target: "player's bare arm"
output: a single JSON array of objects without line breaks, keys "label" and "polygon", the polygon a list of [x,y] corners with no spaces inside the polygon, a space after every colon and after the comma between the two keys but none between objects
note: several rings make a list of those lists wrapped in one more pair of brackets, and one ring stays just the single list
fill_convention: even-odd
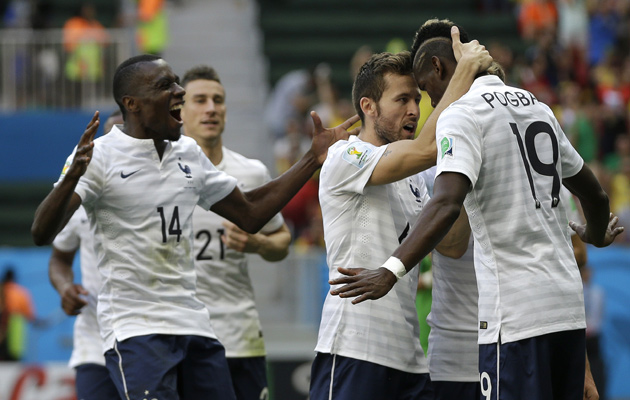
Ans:
[{"label": "player's bare arm", "polygon": [[291,234],[288,227],[285,223],[276,231],[269,233],[262,233],[250,234],[244,231],[230,221],[224,221],[222,224],[225,229],[225,233],[220,237],[226,247],[241,252],[258,254],[267,261],[280,261],[288,255],[291,238]]},{"label": "player's bare arm", "polygon": [[450,258],[459,259],[465,254],[468,248],[468,245],[471,232],[467,214],[463,206],[459,216],[449,231],[439,244],[436,245],[435,250],[441,254]]},{"label": "player's bare arm", "polygon": [[62,251],[53,246],[53,248],[49,262],[49,278],[53,286],[59,294],[61,298],[61,305],[64,312],[68,315],[78,315],[80,311],[88,303],[80,296],[89,294],[82,285],[74,283],[74,276],[72,266],[76,251],[69,251],[71,252]]},{"label": "player's bare arm", "polygon": [[599,400],[599,394],[595,384],[594,379],[591,372],[590,363],[588,359],[588,354],[586,357],[585,371],[585,375],[584,390],[583,400]]},{"label": "player's bare arm", "polygon": [[352,134],[358,133],[358,129],[348,132],[349,128],[360,119],[357,114],[334,128],[324,128],[320,118],[315,112],[310,112],[314,125],[312,142],[310,150],[293,166],[286,173],[262,186],[244,193],[236,188],[227,196],[212,206],[210,210],[233,222],[248,233],[256,233],[276,214],[277,214],[322,165],[326,158],[328,147],[339,140],[346,139]]},{"label": "player's bare arm", "polygon": [[598,247],[604,247],[610,245],[618,235],[624,231],[624,227],[616,227],[619,218],[610,213],[608,196],[602,188],[594,175],[588,166],[584,165],[578,174],[572,177],[563,179],[563,183],[579,200],[583,210],[586,221],[585,225],[579,225],[573,221],[570,222],[570,226],[577,234],[583,242],[592,244]]},{"label": "player's bare arm", "polygon": [[63,228],[81,203],[80,197],[74,191],[79,180],[85,173],[91,160],[94,145],[93,141],[99,126],[99,113],[97,110],[87,126],[79,141],[73,160],[60,183],[56,185],[38,207],[36,211],[31,229],[31,233],[36,245],[40,246],[52,243],[55,237]]},{"label": "player's bare arm", "polygon": [[404,274],[421,261],[446,235],[459,216],[465,198],[470,186],[470,180],[463,174],[448,172],[439,175],[436,179],[434,187],[434,196],[421,213],[417,222],[409,235],[395,251],[390,259],[378,269],[372,270],[360,268],[338,268],[338,271],[346,276],[329,281],[331,285],[346,284],[330,291],[332,295],[338,295],[343,298],[358,297],[351,302],[357,304],[366,300],[374,300],[382,297],[388,293],[397,281],[399,277],[387,267],[393,262],[398,263],[398,267],[405,269],[396,273]]},{"label": "player's bare arm", "polygon": [[391,153],[391,156],[381,158],[374,170],[367,185],[379,185],[394,182],[427,169],[435,165],[437,157],[437,148],[435,142],[436,125],[441,112],[467,92],[470,88],[477,74],[487,69],[493,60],[486,49],[475,40],[464,44],[459,40],[459,32],[455,26],[452,31],[453,49],[459,61],[452,78],[442,98],[424,124],[416,139],[412,140],[403,140],[389,144],[388,149]]}]

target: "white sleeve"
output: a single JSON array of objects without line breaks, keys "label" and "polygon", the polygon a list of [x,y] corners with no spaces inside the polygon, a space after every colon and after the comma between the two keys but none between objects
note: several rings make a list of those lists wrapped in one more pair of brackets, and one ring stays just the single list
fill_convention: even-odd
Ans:
[{"label": "white sleeve", "polygon": [[557,138],[561,163],[562,179],[574,176],[582,169],[584,162],[582,158],[577,151],[572,145],[554,115],[552,111],[547,105],[540,103],[550,115],[552,121],[554,121],[554,129],[555,129]]},{"label": "white sleeve", "polygon": [[224,172],[216,169],[216,168],[198,145],[196,145],[200,164],[204,173],[200,190],[200,195],[198,205],[207,211],[217,202],[224,198],[233,191],[236,186],[237,182],[236,178],[230,176]]},{"label": "white sleeve", "polygon": [[327,161],[326,169],[327,178],[326,183],[329,187],[332,194],[351,193],[362,194],[377,164],[387,148],[387,145],[378,147],[362,141],[353,140],[329,150],[329,155]]},{"label": "white sleeve", "polygon": [[66,226],[59,232],[52,243],[54,247],[61,251],[68,252],[76,251],[80,246],[80,237],[79,233],[78,228],[80,224],[81,213],[77,211],[74,214],[68,222]]},{"label": "white sleeve", "polygon": [[438,149],[436,177],[443,172],[455,172],[460,173],[468,177],[471,183],[471,189],[476,184],[482,164],[482,143],[481,130],[475,120],[472,111],[460,106],[450,106],[439,117],[436,130],[436,144]]},{"label": "white sleeve", "polygon": [[[283,217],[281,213],[277,213],[260,231],[261,233],[268,234],[272,233],[276,231],[281,228],[284,223]],[[263,177],[262,181],[259,186],[261,186],[265,184],[271,180],[270,174],[267,168],[261,163],[262,168],[263,172]]]}]

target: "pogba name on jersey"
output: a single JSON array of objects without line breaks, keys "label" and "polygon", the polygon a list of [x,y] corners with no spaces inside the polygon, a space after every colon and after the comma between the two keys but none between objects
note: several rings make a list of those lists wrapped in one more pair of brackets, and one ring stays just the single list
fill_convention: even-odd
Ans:
[{"label": "pogba name on jersey", "polygon": [[538,101],[534,96],[534,95],[526,91],[517,91],[513,92],[509,91],[503,91],[499,92],[495,91],[496,92],[487,92],[480,95],[486,103],[492,108],[496,106],[504,106],[523,107],[533,105]]}]

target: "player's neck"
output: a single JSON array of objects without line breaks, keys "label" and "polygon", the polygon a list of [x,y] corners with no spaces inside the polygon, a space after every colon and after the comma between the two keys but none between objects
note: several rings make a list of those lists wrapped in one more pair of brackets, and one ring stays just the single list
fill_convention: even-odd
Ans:
[{"label": "player's neck", "polygon": [[382,139],[376,132],[373,125],[369,124],[362,128],[358,136],[360,140],[364,141],[376,146],[381,146],[387,144]]},{"label": "player's neck", "polygon": [[218,140],[211,143],[205,143],[201,145],[203,151],[210,160],[215,166],[219,164],[222,160],[223,156],[222,145],[222,141]]}]

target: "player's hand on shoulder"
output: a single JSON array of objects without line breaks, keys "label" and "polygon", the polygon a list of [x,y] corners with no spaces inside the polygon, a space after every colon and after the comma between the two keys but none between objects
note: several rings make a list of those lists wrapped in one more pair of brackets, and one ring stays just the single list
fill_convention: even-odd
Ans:
[{"label": "player's hand on shoulder", "polygon": [[351,303],[357,304],[366,300],[376,300],[386,295],[391,289],[397,281],[396,277],[392,272],[387,269],[382,267],[375,270],[371,270],[362,268],[346,268],[340,267],[336,269],[344,276],[329,281],[329,285],[345,285],[332,290],[330,295],[337,295],[342,298],[357,297]]},{"label": "player's hand on shoulder", "polygon": [[477,73],[485,71],[489,68],[493,60],[489,53],[484,46],[480,44],[477,40],[473,40],[467,43],[462,43],[460,39],[460,34],[457,26],[452,26],[451,33],[455,57],[459,64],[469,64],[477,68]]},{"label": "player's hand on shoulder", "polygon": [[315,111],[311,111],[311,116],[314,125],[313,130],[311,147],[310,151],[320,165],[325,161],[327,154],[327,149],[338,140],[346,140],[351,135],[359,134],[360,128],[356,128],[351,131],[348,131],[352,125],[359,121],[360,117],[356,114],[336,127],[332,128],[324,128],[321,119]]},{"label": "player's hand on shoulder", "polygon": [[72,162],[65,175],[67,177],[78,178],[84,174],[90,162],[92,156],[94,143],[93,141],[100,123],[99,118],[99,113],[97,110],[87,126],[78,143],[76,151]]},{"label": "player's hand on shoulder", "polygon": [[62,289],[61,298],[62,308],[67,315],[78,315],[81,311],[81,310],[87,303],[82,296],[88,295],[88,292],[79,284],[70,283]]}]

